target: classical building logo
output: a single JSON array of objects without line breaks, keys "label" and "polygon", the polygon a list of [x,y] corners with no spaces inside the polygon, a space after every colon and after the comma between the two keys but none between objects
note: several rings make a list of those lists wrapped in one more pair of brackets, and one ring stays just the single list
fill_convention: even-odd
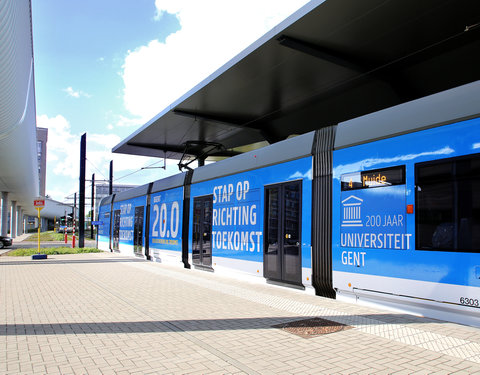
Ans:
[{"label": "classical building logo", "polygon": [[364,227],[361,219],[361,206],[364,200],[353,195],[352,195],[342,201],[343,212],[343,216],[341,226],[344,227]]}]

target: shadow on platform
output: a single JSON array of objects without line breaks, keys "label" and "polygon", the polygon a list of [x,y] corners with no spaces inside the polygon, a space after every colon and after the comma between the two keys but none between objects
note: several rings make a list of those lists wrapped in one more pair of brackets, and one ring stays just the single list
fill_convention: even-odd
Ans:
[{"label": "shadow on platform", "polygon": [[[107,322],[61,323],[29,324],[7,324],[0,326],[0,336],[37,335],[82,334],[101,334],[175,332],[205,331],[240,330],[265,329],[272,329],[274,325],[309,319],[315,317],[301,316],[283,317],[242,318],[226,319],[184,320]],[[402,324],[437,323],[438,321],[431,319],[426,319],[404,314],[386,313],[379,314],[323,316],[321,318],[340,323],[382,326],[398,322]]]}]

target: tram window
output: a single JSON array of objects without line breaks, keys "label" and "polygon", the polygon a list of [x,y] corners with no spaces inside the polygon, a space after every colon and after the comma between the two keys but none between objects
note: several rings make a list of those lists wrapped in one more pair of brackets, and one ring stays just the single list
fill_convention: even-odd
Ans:
[{"label": "tram window", "polygon": [[480,153],[470,156],[416,164],[416,249],[427,250],[480,252]]}]

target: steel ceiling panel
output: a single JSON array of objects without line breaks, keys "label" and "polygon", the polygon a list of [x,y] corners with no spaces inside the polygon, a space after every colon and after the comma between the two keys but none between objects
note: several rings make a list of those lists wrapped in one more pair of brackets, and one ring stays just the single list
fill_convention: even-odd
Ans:
[{"label": "steel ceiling panel", "polygon": [[114,148],[113,152],[158,156],[164,156],[163,150],[168,150],[167,157],[179,159],[184,141],[199,140],[220,143],[229,149],[265,140],[275,142],[293,134],[299,134],[354,118],[375,111],[480,79],[480,46],[479,27],[471,27],[479,22],[480,2],[468,0],[332,0],[312,1],[222,67]]}]

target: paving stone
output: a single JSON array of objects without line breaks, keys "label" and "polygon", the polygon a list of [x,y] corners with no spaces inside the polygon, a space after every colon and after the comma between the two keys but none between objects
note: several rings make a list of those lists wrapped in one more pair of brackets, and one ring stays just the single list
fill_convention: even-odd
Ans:
[{"label": "paving stone", "polygon": [[[46,263],[31,264],[22,258],[3,257],[0,266],[0,324],[0,373],[127,374],[236,374],[313,374],[450,373],[480,373],[480,337],[478,328],[461,326],[450,323],[382,311],[318,297],[297,291],[265,284],[261,278],[253,283],[209,273],[149,262],[135,262],[115,254],[94,254],[55,256]],[[306,339],[272,327],[277,324],[311,318],[320,317],[353,325],[354,329]]]}]

